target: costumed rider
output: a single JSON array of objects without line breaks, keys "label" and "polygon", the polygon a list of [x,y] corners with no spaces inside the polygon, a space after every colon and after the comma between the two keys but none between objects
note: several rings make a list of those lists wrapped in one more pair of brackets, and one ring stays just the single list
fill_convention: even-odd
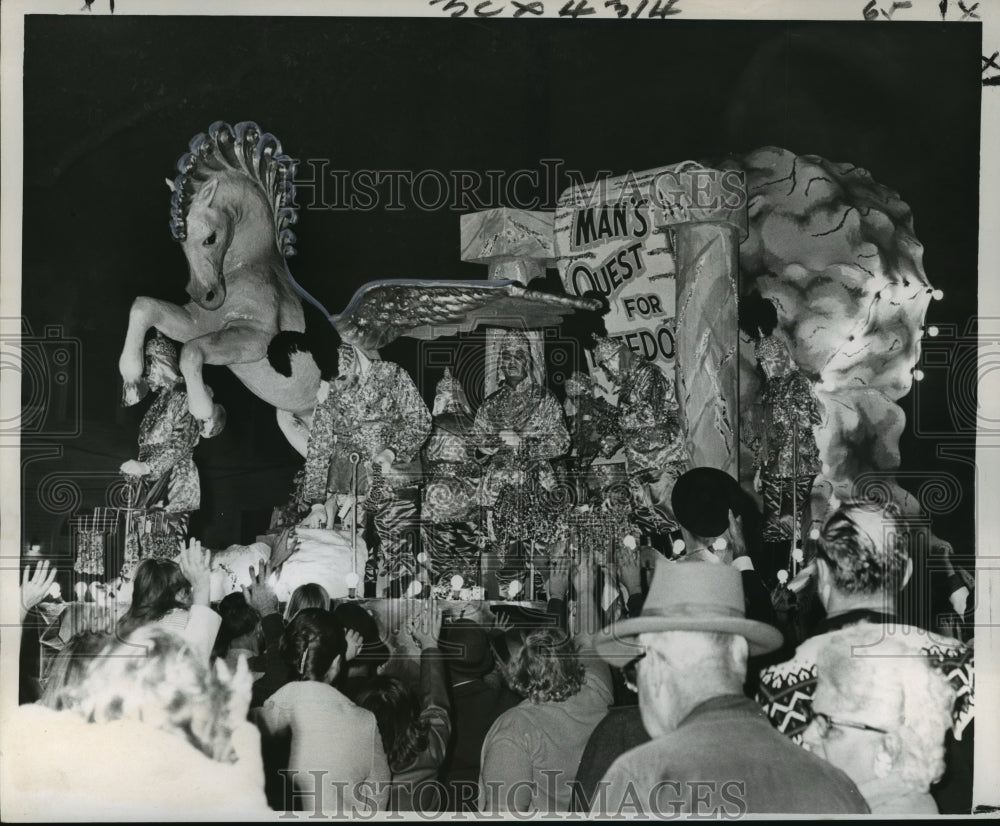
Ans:
[{"label": "costumed rider", "polygon": [[433,409],[433,426],[431,435],[423,449],[425,484],[422,508],[424,551],[429,553],[436,583],[450,591],[452,578],[457,575],[471,585],[479,580],[478,492],[482,471],[468,436],[473,420],[473,414],[460,383],[448,368],[437,386]]},{"label": "costumed rider", "polygon": [[[419,453],[431,430],[431,414],[407,372],[394,363],[373,359],[356,346],[344,342],[337,348],[339,373],[332,382],[321,382],[309,435],[300,499],[304,505],[325,504],[328,519],[321,527],[331,527],[336,513],[344,520],[353,510],[354,475],[356,471],[359,505],[363,497],[364,512],[371,517],[378,542],[377,552],[369,556],[365,577],[371,588],[381,592],[388,583],[391,597],[408,584],[402,580],[416,574],[419,543],[419,487],[421,476]],[[353,454],[359,459],[356,468],[351,459]]]},{"label": "costumed rider", "polygon": [[794,523],[801,525],[807,520],[813,483],[822,468],[813,428],[822,422],[821,408],[810,380],[797,369],[786,343],[773,332],[779,323],[774,303],[754,293],[746,299],[741,310],[741,325],[755,342],[755,355],[766,379],[762,397],[764,420],[756,451],[754,487],[762,495],[764,508],[764,540],[768,542],[789,542],[796,534]]},{"label": "costumed rider", "polygon": [[586,482],[578,491],[582,498],[591,500],[593,505],[605,499],[615,480],[607,478],[607,474],[602,475],[601,468],[606,466],[593,464],[596,458],[610,459],[621,447],[621,434],[617,407],[598,394],[599,388],[593,377],[583,372],[574,372],[565,383],[566,397],[564,404],[573,444],[572,466],[577,480]]},{"label": "costumed rider", "polygon": [[671,493],[676,479],[688,469],[688,462],[678,404],[675,397],[674,384],[653,362],[636,357],[624,343],[611,338],[599,337],[594,348],[594,360],[617,391],[618,436],[623,446],[630,487],[635,505],[637,523],[652,536],[668,534],[678,527],[671,506]]},{"label": "costumed rider", "polygon": [[157,532],[138,532],[126,537],[125,565],[121,576],[127,579],[135,565],[146,556],[173,558],[180,550],[179,541],[186,535],[189,514],[200,506],[200,488],[198,471],[193,459],[193,450],[202,438],[212,438],[224,428],[226,416],[224,407],[214,403],[212,417],[202,421],[194,418],[188,410],[188,397],[179,367],[177,347],[158,331],[145,347],[146,361],[145,386],[140,387],[140,398],[151,388],[156,396],[139,424],[139,457],[124,462],[120,469],[129,483],[132,506],[141,509],[161,508],[169,515],[164,522],[164,530]]},{"label": "costumed rider", "polygon": [[545,548],[565,536],[568,510],[557,491],[557,478],[549,461],[565,454],[571,445],[559,402],[544,383],[540,369],[532,355],[529,340],[522,331],[508,330],[500,340],[497,362],[499,389],[486,398],[478,408],[470,437],[485,465],[479,496],[480,505],[487,510],[488,530],[501,567],[495,573],[498,587],[507,589],[508,596],[513,581],[520,583],[514,594],[522,589],[528,561],[523,552],[536,547]]}]

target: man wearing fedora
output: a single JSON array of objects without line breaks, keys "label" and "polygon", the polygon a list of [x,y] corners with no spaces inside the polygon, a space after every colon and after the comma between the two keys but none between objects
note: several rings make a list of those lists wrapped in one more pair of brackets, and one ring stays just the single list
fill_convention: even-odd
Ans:
[{"label": "man wearing fedora", "polygon": [[605,629],[596,642],[597,652],[612,665],[624,668],[628,682],[637,690],[643,725],[653,739],[619,757],[602,780],[590,805],[591,813],[604,815],[673,816],[684,814],[731,817],[752,813],[859,814],[870,811],[857,787],[841,770],[799,748],[774,730],[758,706],[743,694],[748,656],[771,652],[782,644],[782,634],[770,625],[746,618],[740,572],[728,565],[697,561],[671,563],[661,559],[641,614]]}]

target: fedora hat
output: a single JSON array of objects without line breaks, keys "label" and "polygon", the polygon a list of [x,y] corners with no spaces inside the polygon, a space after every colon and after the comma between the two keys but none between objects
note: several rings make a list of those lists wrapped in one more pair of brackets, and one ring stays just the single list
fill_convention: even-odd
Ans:
[{"label": "fedora hat", "polygon": [[718,537],[729,528],[729,511],[739,514],[741,489],[736,479],[719,469],[708,467],[698,467],[686,472],[677,479],[671,495],[671,504],[677,521],[690,532],[700,537]]},{"label": "fedora hat", "polygon": [[748,642],[750,656],[768,653],[779,648],[783,642],[782,632],[767,624],[746,618],[741,573],[731,566],[708,562],[671,562],[660,559],[640,616],[616,622],[604,629],[595,639],[595,649],[600,656],[613,665],[621,666],[641,652],[637,639],[638,634],[674,631],[697,631],[731,633],[744,637]]}]

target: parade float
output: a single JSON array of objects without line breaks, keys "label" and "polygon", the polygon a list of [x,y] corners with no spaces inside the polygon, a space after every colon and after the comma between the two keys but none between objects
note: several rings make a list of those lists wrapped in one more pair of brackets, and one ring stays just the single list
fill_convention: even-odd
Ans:
[{"label": "parade float", "polygon": [[[199,501],[192,450],[225,426],[226,415],[204,380],[203,365],[225,365],[254,394],[273,406],[279,427],[304,460],[293,492],[275,491],[272,529],[251,545],[214,551],[213,601],[249,583],[249,568],[269,564],[279,597],[305,582],[319,582],[334,599],[386,600],[438,596],[464,614],[501,601],[539,608],[551,560],[567,555],[601,565],[604,609],[623,597],[613,569],[622,554],[685,553],[670,506],[673,482],[690,467],[714,467],[736,477],[762,510],[769,558],[758,563],[779,604],[812,558],[815,529],[841,500],[875,495],[891,503],[941,547],[919,502],[893,481],[904,417],[897,403],[915,380],[927,303],[940,295],[927,281],[908,206],[861,168],[769,148],[707,164],[689,161],[570,187],[554,212],[499,208],[462,216],[460,259],[486,265],[482,280],[385,279],[363,285],[341,313],[331,313],[294,280],[288,263],[296,248],[294,166],[276,138],[253,123],[215,124],[192,140],[171,182],[171,228],[187,259],[189,303],[180,306],[152,297],[134,298],[119,366],[127,406],[155,392],[140,431],[138,458],[123,462],[124,501],[73,520],[77,576],[99,581],[101,599],[127,604],[130,573],[140,558],[178,554]],[[473,408],[459,376],[449,371],[435,388],[425,388],[379,352],[401,337],[428,341],[476,330],[485,331],[478,357],[485,397]],[[575,329],[578,368],[546,376],[546,330]],[[557,271],[562,291],[538,289],[549,269]]]}]

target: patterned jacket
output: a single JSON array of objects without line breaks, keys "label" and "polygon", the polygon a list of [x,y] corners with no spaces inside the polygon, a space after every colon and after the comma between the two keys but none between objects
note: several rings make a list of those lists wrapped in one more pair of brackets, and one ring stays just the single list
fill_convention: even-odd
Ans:
[{"label": "patterned jacket", "polygon": [[846,613],[826,622],[823,632],[803,642],[789,661],[767,667],[761,673],[757,699],[773,725],[800,745],[802,736],[810,721],[812,700],[817,680],[816,657],[833,631],[864,622],[871,622],[886,625],[888,634],[899,633],[922,638],[921,648],[934,667],[946,676],[956,693],[956,701],[953,710],[953,732],[956,740],[961,740],[962,734],[974,716],[974,650],[957,640],[932,633],[916,627],[896,624],[892,617],[872,611],[859,610]]}]

